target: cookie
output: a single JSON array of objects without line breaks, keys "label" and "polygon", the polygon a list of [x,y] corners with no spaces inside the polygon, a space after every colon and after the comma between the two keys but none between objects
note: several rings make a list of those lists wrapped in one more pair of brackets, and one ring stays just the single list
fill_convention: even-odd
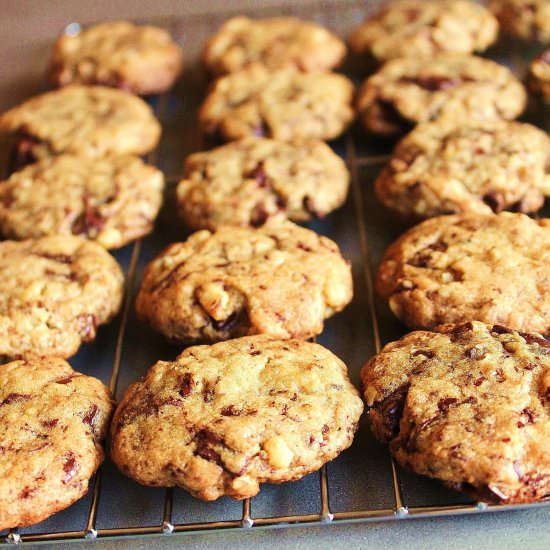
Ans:
[{"label": "cookie", "polygon": [[545,0],[491,0],[490,7],[497,17],[503,30],[508,33],[526,40],[533,40],[543,42],[550,42],[550,4]]},{"label": "cookie", "polygon": [[7,180],[0,183],[0,230],[5,237],[18,240],[55,234],[78,235],[95,241],[107,248],[117,248],[150,232],[162,202],[164,178],[161,172],[154,167],[143,163],[138,157],[125,156],[96,159],[66,154],[55,157],[47,157],[15,173]]},{"label": "cookie", "polygon": [[100,441],[105,437],[113,406],[109,390],[98,379],[75,372],[63,359],[44,358],[26,361],[14,361],[0,366],[0,486],[0,530],[34,524],[67,507],[87,493],[89,480],[103,460],[104,454]]},{"label": "cookie", "polygon": [[344,162],[323,141],[311,140],[288,143],[269,139],[249,137],[209,151],[197,153],[187,158],[185,166],[185,179],[180,182],[177,189],[177,199],[179,212],[188,225],[195,229],[205,228],[214,230],[224,225],[233,225],[258,227],[273,218],[303,221],[324,216],[344,203],[349,188],[349,175]]},{"label": "cookie", "polygon": [[443,214],[464,213],[476,213],[481,215],[508,210],[523,212],[534,212],[542,207],[545,195],[550,195],[550,139],[546,133],[533,126],[516,122],[495,121],[491,122],[467,123],[460,126],[436,122],[420,124],[397,145],[390,160],[375,183],[375,191],[378,198],[384,205],[407,218],[426,218]]},{"label": "cookie", "polygon": [[376,284],[379,295],[389,301],[389,305],[394,314],[411,328],[430,329],[445,323],[457,323],[473,320],[504,325],[513,329],[546,334],[550,332],[550,219],[534,220],[523,214],[503,212],[486,216],[476,215],[457,215],[432,218],[412,228],[388,248],[379,267]]},{"label": "cookie", "polygon": [[123,288],[123,274],[115,259],[100,245],[75,236],[56,235],[34,240],[0,242],[0,356],[15,358],[26,358],[40,356],[53,356],[66,358],[76,353],[81,343],[95,339],[97,326],[107,322],[118,312],[121,303]]},{"label": "cookie", "polygon": [[459,125],[465,120],[493,121],[502,119],[511,120],[521,115],[526,103],[526,93],[522,85],[508,68],[490,60],[468,55],[452,54],[441,54],[426,63],[423,59],[411,58],[396,59],[387,63],[365,82],[358,95],[357,104],[358,115],[367,130],[375,134],[392,137],[408,132],[416,123],[445,119]]},{"label": "cookie", "polygon": [[97,84],[121,88],[129,92],[142,95],[163,93],[171,88],[182,70],[183,55],[180,46],[172,40],[168,32],[160,28],[152,26],[139,26],[126,21],[109,21],[61,35],[55,44],[49,69],[50,79],[54,85],[62,87],[71,84]]},{"label": "cookie", "polygon": [[67,153],[96,158],[107,155],[144,154],[154,149],[160,137],[160,126],[151,109],[142,99],[123,91],[101,86],[70,85],[64,88],[39,95],[0,115],[0,130],[15,135],[19,140],[19,152],[21,157],[37,159],[52,155]]},{"label": "cookie", "polygon": [[174,342],[212,342],[251,334],[267,334],[279,338],[301,338],[306,339],[322,332],[324,320],[345,307],[352,299],[352,282],[350,265],[342,258],[338,246],[327,238],[287,221],[266,224],[260,228],[223,227],[214,233],[204,230],[194,233],[185,242],[172,244],[147,266],[136,302],[137,315]]},{"label": "cookie", "polygon": [[144,485],[182,487],[198,498],[212,501],[224,495],[240,500],[258,494],[260,482],[280,483],[295,480],[318,469],[351,445],[363,407],[357,391],[349,381],[345,364],[321,345],[295,340],[281,341],[262,335],[242,338],[209,346],[198,346],[187,349],[172,362],[158,361],[143,379],[128,388],[114,416],[111,431],[111,457],[120,470]]},{"label": "cookie", "polygon": [[390,450],[399,463],[417,473],[441,480],[449,487],[462,491],[479,500],[506,503],[535,502],[550,493],[550,419],[548,406],[550,393],[550,342],[535,334],[518,332],[496,325],[470,322],[464,324],[444,326],[440,333],[417,331],[389,344],[366,364],[361,375],[371,426],[377,438],[390,444]]},{"label": "cookie", "polygon": [[529,90],[535,94],[541,96],[545,102],[550,102],[550,50],[546,50],[539,56],[530,63],[526,80]]},{"label": "cookie", "polygon": [[218,79],[200,109],[199,118],[204,131],[228,141],[250,136],[267,137],[285,141],[304,138],[332,139],[338,137],[346,128],[353,118],[352,99],[354,90],[351,82],[342,75],[330,73],[303,73],[290,69],[269,71],[258,63],[240,71]]},{"label": "cookie", "polygon": [[392,3],[367,20],[352,33],[349,40],[352,50],[358,54],[371,56],[381,62],[401,57],[428,58],[443,52],[461,53],[466,54],[483,51],[496,41],[498,33],[498,22],[491,12],[484,7],[473,2],[462,0],[403,0]]},{"label": "cookie", "polygon": [[230,19],[209,39],[203,51],[203,61],[209,71],[218,76],[238,71],[254,63],[260,63],[268,69],[273,70],[291,67],[306,72],[329,71],[341,63],[346,53],[346,47],[342,41],[331,32],[319,25],[292,17],[277,17],[253,20],[242,15]]}]

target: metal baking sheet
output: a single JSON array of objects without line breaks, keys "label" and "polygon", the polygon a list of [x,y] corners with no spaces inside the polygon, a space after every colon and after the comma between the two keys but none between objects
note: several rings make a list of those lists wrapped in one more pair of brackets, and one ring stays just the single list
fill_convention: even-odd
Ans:
[{"label": "metal baking sheet", "polygon": [[[322,470],[295,482],[278,485],[264,485],[256,498],[240,502],[225,497],[211,503],[202,502],[179,489],[160,489],[143,487],[119,473],[108,458],[94,480],[87,496],[69,508],[35,526],[0,533],[0,544],[139,536],[196,532],[217,529],[253,529],[314,523],[332,524],[345,522],[400,520],[417,517],[479,513],[549,505],[545,503],[517,506],[478,503],[445,488],[435,481],[408,473],[395,466],[385,446],[375,441],[364,419],[352,447]],[[174,194],[185,156],[205,147],[197,123],[197,110],[208,84],[206,76],[196,60],[204,40],[232,13],[219,13],[182,18],[147,20],[169,30],[186,50],[186,69],[182,82],[168,95],[149,99],[163,125],[163,137],[159,148],[149,159],[165,172],[168,182],[165,202],[153,234],[114,253],[127,274],[126,300],[122,313],[108,326],[100,328],[96,341],[83,347],[70,361],[75,369],[100,378],[114,390],[117,398],[157,360],[171,360],[181,351],[135,319],[133,304],[144,266],[169,243],[185,239],[189,232],[176,216]],[[331,145],[345,158],[352,175],[352,187],[345,206],[322,220],[307,224],[310,228],[335,240],[352,263],[355,294],[353,302],[346,310],[327,321],[325,331],[316,339],[342,358],[348,366],[352,382],[358,383],[360,368],[383,344],[404,334],[405,329],[373,295],[372,278],[384,249],[406,228],[391,219],[377,203],[372,192],[372,183],[391,150],[390,144],[368,139],[360,129],[352,128],[347,135]],[[383,1],[320,3],[314,6],[296,6],[251,12],[251,16],[294,15],[322,23],[344,37]],[[541,48],[503,42],[486,55],[510,66],[521,76],[527,63]],[[549,121],[540,105],[532,104],[524,118],[547,129]],[[344,67],[359,85],[362,77],[350,73],[351,67]],[[549,207],[541,215],[550,215]]]}]

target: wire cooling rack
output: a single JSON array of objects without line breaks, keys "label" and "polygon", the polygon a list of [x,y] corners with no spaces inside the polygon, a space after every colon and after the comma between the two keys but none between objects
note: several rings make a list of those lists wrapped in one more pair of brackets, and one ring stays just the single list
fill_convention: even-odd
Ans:
[{"label": "wire cooling rack", "polygon": [[[395,464],[386,448],[373,439],[363,422],[351,448],[321,470],[298,481],[281,485],[264,485],[259,496],[239,502],[224,498],[212,503],[201,502],[179,489],[162,489],[142,487],[120,474],[108,459],[96,475],[88,495],[69,508],[32,527],[0,533],[0,545],[75,540],[202,532],[214,530],[243,530],[294,525],[399,520],[410,518],[459,515],[548,506],[549,502],[527,505],[498,505],[472,501],[441,486],[437,482],[408,473]],[[181,84],[168,95],[149,99],[163,126],[163,141],[147,161],[159,166],[168,177],[165,204],[152,235],[124,248],[115,254],[127,274],[125,302],[118,320],[100,330],[96,342],[84,347],[71,362],[74,368],[104,380],[117,397],[158,359],[170,360],[181,352],[135,320],[133,302],[144,265],[170,242],[184,239],[188,233],[175,216],[174,195],[185,155],[204,147],[196,122],[197,108],[204,96],[207,80],[197,62],[193,64],[204,41],[232,12],[149,21],[169,29],[186,50],[187,68]],[[355,295],[353,303],[342,313],[329,320],[318,341],[339,355],[348,365],[352,380],[357,383],[361,365],[388,341],[400,337],[405,330],[373,296],[372,275],[383,251],[405,228],[389,218],[377,205],[372,192],[372,181],[388,157],[390,145],[370,141],[357,129],[352,129],[343,139],[333,143],[335,150],[345,158],[352,176],[351,192],[345,207],[324,219],[308,224],[311,228],[336,240],[353,267]],[[253,16],[288,14],[314,20],[345,36],[367,15],[384,3],[378,0],[365,2],[320,2],[315,5],[288,7],[251,12]],[[537,53],[537,47],[502,44],[489,51],[489,56],[513,67],[518,74],[524,72],[526,61]],[[525,118],[544,127],[550,127],[543,111],[531,105]]]}]

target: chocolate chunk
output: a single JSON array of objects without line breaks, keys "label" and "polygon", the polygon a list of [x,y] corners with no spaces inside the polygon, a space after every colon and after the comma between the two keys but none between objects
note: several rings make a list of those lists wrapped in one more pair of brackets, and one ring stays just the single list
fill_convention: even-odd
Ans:
[{"label": "chocolate chunk", "polygon": [[66,475],[62,478],[62,482],[65,484],[69,482],[77,474],[79,470],[79,466],[73,453],[69,452],[66,456],[63,466],[63,469]]},{"label": "chocolate chunk", "polygon": [[98,406],[94,403],[84,415],[82,418],[83,423],[93,426],[98,412]]},{"label": "chocolate chunk", "polygon": [[447,412],[450,407],[458,402],[458,399],[449,397],[447,398],[443,398],[438,401],[438,407],[439,411],[443,412]]},{"label": "chocolate chunk", "polygon": [[178,392],[180,396],[184,397],[188,397],[191,393],[194,386],[193,374],[188,372],[183,375],[180,385],[180,388]]},{"label": "chocolate chunk", "polygon": [[56,419],[45,420],[41,422],[41,425],[46,428],[52,428],[56,426],[57,426],[59,419],[55,418]]},{"label": "chocolate chunk", "polygon": [[239,409],[234,405],[229,405],[231,406],[223,407],[221,410],[221,415],[224,416],[240,416],[242,412],[243,411]]},{"label": "chocolate chunk", "polygon": [[197,433],[196,438],[197,445],[196,450],[196,454],[201,457],[217,464],[223,467],[220,454],[211,448],[213,446],[224,442],[221,439],[209,430],[205,429]]},{"label": "chocolate chunk", "polygon": [[396,437],[399,432],[399,425],[403,412],[408,392],[410,387],[410,383],[406,383],[401,386],[383,400],[373,405],[372,409],[379,413],[384,420],[384,427],[391,437]]},{"label": "chocolate chunk", "polygon": [[100,213],[99,208],[91,204],[90,196],[88,194],[84,194],[83,199],[83,211],[74,221],[71,229],[73,234],[78,235],[82,235],[93,238],[99,233],[105,224],[105,220]]},{"label": "chocolate chunk", "polygon": [[27,401],[31,399],[31,395],[26,394],[10,393],[0,404],[1,405],[6,405],[14,403],[18,403]]}]

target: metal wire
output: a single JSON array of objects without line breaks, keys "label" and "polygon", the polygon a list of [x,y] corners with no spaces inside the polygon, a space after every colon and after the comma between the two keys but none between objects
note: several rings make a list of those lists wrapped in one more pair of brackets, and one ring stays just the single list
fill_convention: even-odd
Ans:
[{"label": "metal wire", "polygon": [[[399,469],[388,452],[389,466],[391,473],[394,506],[390,508],[331,512],[330,499],[330,483],[326,466],[319,471],[320,496],[318,513],[288,515],[272,517],[253,517],[253,499],[243,499],[241,519],[188,523],[173,523],[174,489],[170,488],[165,491],[162,514],[157,525],[133,527],[97,528],[96,520],[101,501],[102,474],[100,469],[96,475],[91,501],[84,529],[51,533],[22,534],[16,529],[10,530],[0,545],[41,542],[57,542],[87,538],[92,539],[184,533],[218,530],[247,530],[259,527],[275,527],[305,524],[326,524],[385,521],[407,518],[422,518],[473,514],[490,511],[515,510],[528,508],[532,509],[548,505],[547,501],[539,504],[513,505],[475,503],[460,505],[449,504],[445,505],[409,507],[404,499]],[[356,224],[359,230],[359,238],[367,297],[375,350],[380,351],[382,344],[379,319],[374,298],[373,279],[363,192],[360,180],[360,170],[380,166],[388,160],[388,155],[358,155],[353,137],[349,133],[346,143],[346,160],[351,176],[351,191]],[[366,3],[356,0],[344,5],[324,2],[306,8],[308,13],[300,12],[299,4],[285,8],[285,13],[314,18],[329,27],[337,28],[339,20],[347,14],[348,19],[355,13],[359,14],[374,9],[379,2]],[[133,246],[128,272],[124,306],[119,325],[109,387],[115,394],[120,371],[122,354],[142,241],[137,241]],[[164,25],[174,29],[187,23],[205,34],[211,33],[216,24],[212,17],[194,16],[170,20]],[[161,118],[169,98],[163,95],[157,103],[156,114]],[[167,186],[173,186],[180,180],[179,175],[166,176]],[[262,10],[262,16],[281,12],[276,8]],[[147,160],[151,163],[156,164],[158,152],[154,152]],[[231,14],[216,14],[222,19]]]}]

